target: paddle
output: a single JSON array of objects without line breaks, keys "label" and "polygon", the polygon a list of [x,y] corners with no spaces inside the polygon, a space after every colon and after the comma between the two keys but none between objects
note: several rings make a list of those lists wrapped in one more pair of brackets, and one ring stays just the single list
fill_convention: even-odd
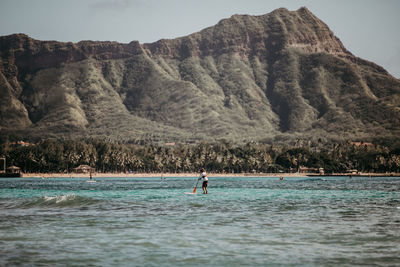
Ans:
[{"label": "paddle", "polygon": [[197,187],[199,180],[198,178],[195,188],[194,186],[193,194],[194,193],[195,195]]}]

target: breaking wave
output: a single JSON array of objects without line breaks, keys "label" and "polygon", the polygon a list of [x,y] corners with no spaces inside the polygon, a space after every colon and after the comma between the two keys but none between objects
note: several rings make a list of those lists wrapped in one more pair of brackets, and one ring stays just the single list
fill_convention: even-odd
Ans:
[{"label": "breaking wave", "polygon": [[90,206],[100,202],[101,201],[92,198],[79,196],[74,194],[67,195],[47,196],[38,198],[26,199],[18,203],[14,203],[13,205],[8,205],[8,208],[32,208],[39,207],[37,208],[44,207],[71,207]]}]

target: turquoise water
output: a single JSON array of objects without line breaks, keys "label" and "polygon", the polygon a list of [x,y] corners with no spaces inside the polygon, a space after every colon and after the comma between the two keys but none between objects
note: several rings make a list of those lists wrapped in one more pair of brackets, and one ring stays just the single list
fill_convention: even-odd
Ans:
[{"label": "turquoise water", "polygon": [[0,179],[0,265],[51,266],[55,265],[98,266],[210,266],[325,265],[400,265],[400,178],[381,177],[377,178],[287,178],[281,181],[277,178],[210,178],[209,184],[209,194],[184,195],[193,190],[196,178],[170,178],[163,180],[156,178],[102,178],[91,184],[81,178],[30,179],[24,178]]}]

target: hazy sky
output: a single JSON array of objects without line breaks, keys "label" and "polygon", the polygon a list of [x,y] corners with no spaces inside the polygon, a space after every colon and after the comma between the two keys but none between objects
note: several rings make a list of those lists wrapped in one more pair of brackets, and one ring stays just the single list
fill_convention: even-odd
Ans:
[{"label": "hazy sky", "polygon": [[16,33],[24,33],[35,39],[65,41],[95,40],[116,41],[126,43],[136,39],[142,43],[153,42],[163,38],[173,38],[186,35],[216,24],[219,20],[229,17],[234,14],[242,14],[259,15],[268,13],[277,8],[284,7],[290,10],[296,10],[304,5],[329,26],[334,33],[344,44],[347,49],[357,56],[374,62],[382,66],[396,77],[400,79],[400,1],[396,0],[257,0],[0,0],[0,35],[6,35]]}]

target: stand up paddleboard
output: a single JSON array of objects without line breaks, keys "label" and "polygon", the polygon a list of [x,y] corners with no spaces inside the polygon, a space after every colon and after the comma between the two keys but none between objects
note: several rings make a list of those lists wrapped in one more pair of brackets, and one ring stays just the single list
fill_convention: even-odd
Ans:
[{"label": "stand up paddleboard", "polygon": [[183,194],[196,195],[197,194],[196,189],[197,191],[197,187],[199,180],[197,180],[197,182],[195,186],[193,191],[191,192],[186,192]]}]

